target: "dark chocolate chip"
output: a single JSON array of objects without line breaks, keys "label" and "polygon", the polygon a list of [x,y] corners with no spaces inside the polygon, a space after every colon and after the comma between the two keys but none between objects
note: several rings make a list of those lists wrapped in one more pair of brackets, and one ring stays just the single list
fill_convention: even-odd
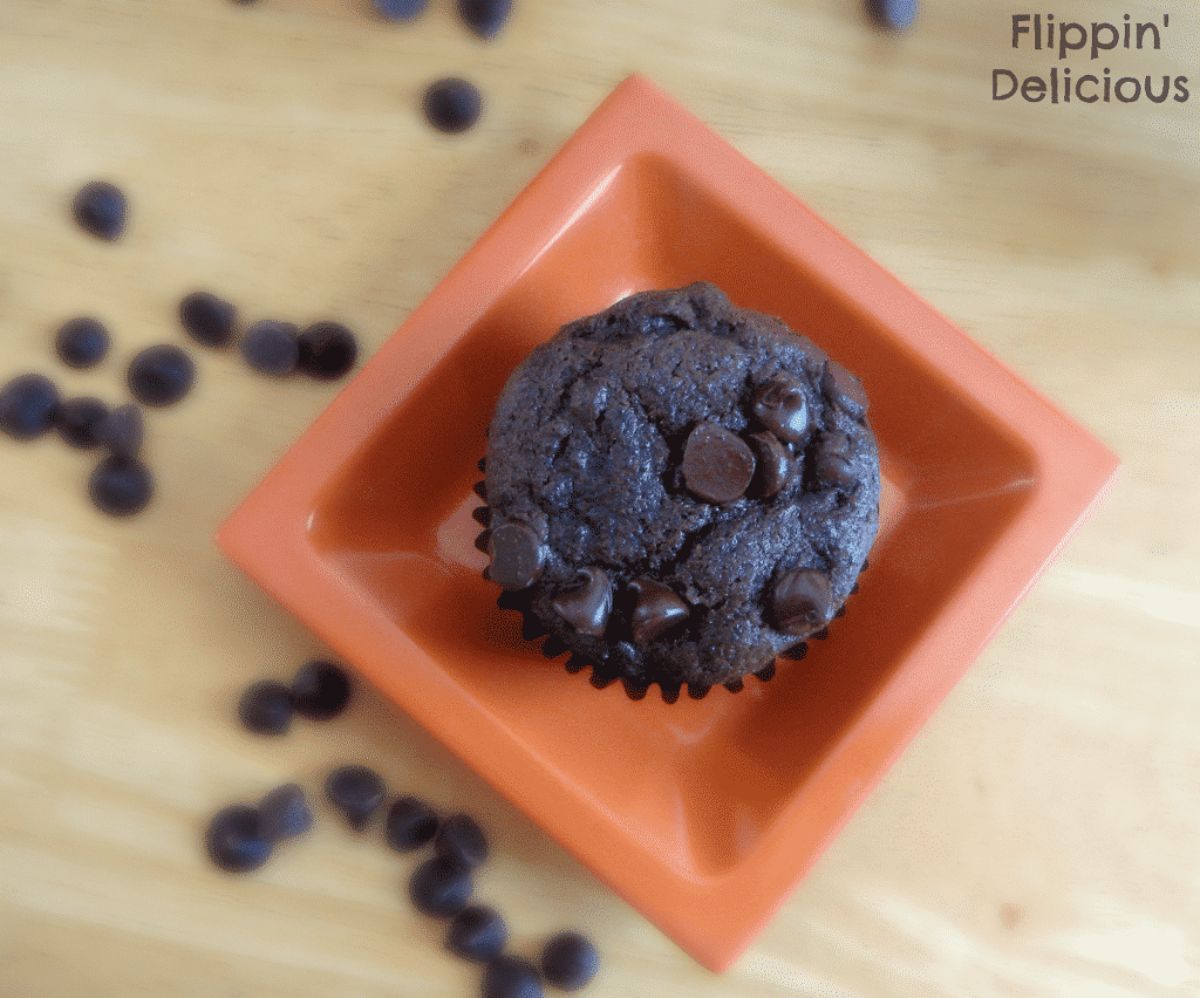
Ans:
[{"label": "dark chocolate chip", "polygon": [[456,914],[449,925],[445,946],[452,952],[468,960],[482,962],[491,960],[502,952],[508,940],[509,931],[506,923],[498,911],[488,906],[471,906]]},{"label": "dark chocolate chip", "polygon": [[426,10],[428,0],[373,0],[374,7],[377,13],[382,19],[394,22],[402,22],[414,19]]},{"label": "dark chocolate chip", "polygon": [[293,714],[293,701],[289,689],[281,683],[269,680],[253,682],[243,693],[238,702],[238,714],[243,726],[254,733],[276,735],[284,734],[289,730]]},{"label": "dark chocolate chip", "polygon": [[274,377],[284,377],[294,372],[299,361],[299,347],[297,335],[297,328],[294,324],[273,320],[262,320],[251,325],[246,331],[240,343],[240,350],[248,365],[257,372]]},{"label": "dark chocolate chip", "polygon": [[55,346],[57,354],[64,364],[73,369],[89,369],[103,361],[109,350],[111,339],[108,329],[97,319],[90,317],[78,317],[67,321],[57,330],[55,338]]},{"label": "dark chocolate chip", "polygon": [[166,406],[176,403],[188,393],[195,381],[195,365],[187,353],[176,345],[161,344],[144,349],[133,358],[127,371],[127,383],[134,398],[145,405],[157,407]]},{"label": "dark chocolate chip", "polygon": [[696,683],[687,683],[687,692],[690,699],[697,700],[702,700],[707,696],[711,689],[711,685]]},{"label": "dark chocolate chip", "polygon": [[386,795],[386,787],[378,774],[365,766],[349,765],[334,770],[326,780],[325,789],[327,798],[344,816],[353,830],[362,831],[383,802]]},{"label": "dark chocolate chip", "polygon": [[0,389],[0,430],[17,440],[29,440],[40,436],[52,427],[57,416],[60,404],[60,395],[54,383],[41,374],[25,374],[14,378]]},{"label": "dark chocolate chip", "polygon": [[266,794],[258,804],[260,834],[269,841],[277,842],[303,835],[313,827],[314,817],[305,792],[298,784],[292,783],[277,787]]},{"label": "dark chocolate chip", "polygon": [[474,546],[480,551],[484,553],[488,553],[490,549],[490,543],[491,531],[485,529],[475,538]]},{"label": "dark chocolate chip", "polygon": [[522,638],[527,641],[532,641],[549,633],[548,629],[533,613],[526,613],[523,618],[521,629]]},{"label": "dark chocolate chip", "polygon": [[271,857],[272,843],[262,835],[258,810],[250,806],[236,803],[223,809],[211,819],[205,835],[205,842],[208,855],[215,865],[228,872],[245,873],[259,868]]},{"label": "dark chocolate chip", "polygon": [[574,991],[584,988],[597,974],[600,964],[599,954],[595,947],[586,937],[576,932],[562,932],[547,940],[541,956],[541,969],[546,981],[553,986],[566,991]]},{"label": "dark chocolate chip", "polygon": [[521,522],[513,521],[494,527],[490,539],[490,578],[504,589],[519,590],[529,587],[542,573],[545,550],[540,538],[532,528]]},{"label": "dark chocolate chip", "polygon": [[438,816],[428,804],[417,798],[410,796],[403,796],[394,801],[387,813],[385,821],[385,839],[391,848],[400,852],[410,852],[431,842],[437,833],[439,825]]},{"label": "dark chocolate chip", "polygon": [[674,704],[679,698],[682,687],[678,684],[664,684],[660,683],[660,692],[663,702],[669,704]]},{"label": "dark chocolate chip", "polygon": [[98,429],[108,414],[108,408],[101,400],[91,397],[80,397],[66,400],[59,408],[56,427],[62,439],[72,447],[80,449],[91,449],[99,446]]},{"label": "dark chocolate chip", "polygon": [[136,404],[128,403],[110,411],[97,428],[97,438],[115,456],[123,458],[134,458],[140,452],[144,437],[144,421],[141,410]]},{"label": "dark chocolate chip", "polygon": [[779,493],[791,476],[794,466],[794,461],[788,450],[773,433],[764,431],[750,435],[749,442],[756,455],[756,470],[752,485],[754,494],[764,499],[772,498]]},{"label": "dark chocolate chip", "polygon": [[644,577],[632,581],[629,587],[636,597],[631,619],[633,638],[637,644],[644,645],[682,623],[690,614],[690,607],[668,587],[656,581]]},{"label": "dark chocolate chip", "polygon": [[478,471],[482,473],[486,471],[487,464],[486,457],[480,459],[477,463],[477,467]]},{"label": "dark chocolate chip", "polygon": [[775,583],[772,595],[772,608],[777,628],[783,633],[804,636],[825,624],[830,619],[832,612],[829,575],[815,568],[801,568],[785,572]]},{"label": "dark chocolate chip", "polygon": [[489,853],[489,844],[485,833],[478,823],[468,815],[456,814],[446,819],[442,824],[435,841],[435,849],[439,856],[468,868],[474,868],[486,861]]},{"label": "dark chocolate chip", "polygon": [[835,454],[821,454],[817,459],[814,470],[817,478],[820,482],[840,488],[847,488],[855,482],[855,477],[853,468],[849,461],[844,458]]},{"label": "dark chocolate chip", "polygon": [[820,389],[830,401],[856,419],[861,419],[866,413],[868,406],[868,400],[861,381],[836,361],[829,361],[822,376]]},{"label": "dark chocolate chip", "polygon": [[848,457],[850,453],[850,438],[845,434],[835,431],[822,434],[817,442],[819,453]]},{"label": "dark chocolate chip", "polygon": [[489,526],[491,519],[491,513],[490,508],[485,506],[475,508],[472,512],[472,517],[476,522],[485,527]]},{"label": "dark chocolate chip", "polygon": [[409,896],[414,906],[421,912],[432,917],[445,918],[455,915],[467,906],[473,890],[472,878],[470,869],[439,856],[425,862],[416,868],[409,882]]},{"label": "dark chocolate chip", "polygon": [[643,700],[648,691],[649,684],[628,679],[622,681],[627,695],[630,700],[637,701]]},{"label": "dark chocolate chip", "polygon": [[759,386],[754,393],[751,407],[754,417],[768,430],[781,440],[788,443],[800,443],[805,437],[809,428],[809,415],[806,397],[800,384],[793,379],[779,375]]},{"label": "dark chocolate chip", "polygon": [[319,380],[335,380],[343,376],[353,368],[358,356],[358,345],[356,337],[345,325],[331,321],[321,321],[310,326],[301,333],[298,338],[300,369],[310,376]]},{"label": "dark chocolate chip", "polygon": [[482,110],[482,96],[477,87],[465,80],[457,78],[445,78],[435,82],[428,87],[424,95],[422,105],[426,119],[436,129],[445,133],[460,133],[470,128],[477,122]]},{"label": "dark chocolate chip", "polygon": [[207,291],[196,291],[183,298],[179,306],[180,321],[185,332],[198,343],[212,347],[225,347],[232,341],[236,317],[236,307],[231,303]]},{"label": "dark chocolate chip", "polygon": [[89,495],[94,505],[103,512],[114,517],[132,516],[143,510],[151,500],[154,490],[154,477],[146,466],[134,458],[128,458],[111,455],[100,462],[89,477]]},{"label": "dark chocolate chip", "polygon": [[807,643],[803,641],[791,646],[780,653],[782,657],[789,660],[798,661],[803,660],[806,656],[808,651],[808,647]]},{"label": "dark chocolate chip", "polygon": [[776,675],[776,662],[773,660],[766,664],[762,669],[756,671],[754,675],[763,682],[769,681]]},{"label": "dark chocolate chip", "polygon": [[744,687],[744,681],[739,678],[733,680],[727,681],[724,685],[727,690],[733,693],[741,692]]},{"label": "dark chocolate chip", "polygon": [[607,573],[601,568],[583,568],[580,573],[582,584],[553,598],[551,604],[557,614],[578,633],[596,637],[603,636],[612,608],[612,585]]},{"label": "dark chocolate chip", "polygon": [[485,40],[493,38],[501,31],[511,12],[513,0],[458,0],[458,12],[464,23],[477,35]]},{"label": "dark chocolate chip", "polygon": [[482,481],[478,481],[473,487],[475,494],[486,501],[487,495],[486,486],[486,482]]},{"label": "dark chocolate chip", "polygon": [[894,31],[904,30],[912,26],[916,19],[919,5],[917,0],[867,0],[868,11],[874,20],[882,26]]},{"label": "dark chocolate chip", "polygon": [[314,660],[304,664],[298,671],[292,681],[291,694],[297,711],[303,716],[312,720],[328,720],[340,714],[348,704],[352,693],[352,682],[345,670],[330,661]]},{"label": "dark chocolate chip", "polygon": [[591,663],[587,658],[573,653],[569,658],[564,667],[568,673],[575,674],[588,667]]},{"label": "dark chocolate chip", "polygon": [[709,502],[723,504],[736,500],[746,492],[755,472],[755,456],[746,443],[733,433],[714,423],[702,422],[693,429],[686,442],[682,462],[682,472],[685,485],[694,496]]},{"label": "dark chocolate chip", "polygon": [[510,955],[501,955],[490,961],[485,968],[482,985],[482,998],[543,998],[544,994],[539,973],[535,967],[527,961]]},{"label": "dark chocolate chip", "polygon": [[118,187],[106,181],[94,181],[86,184],[75,195],[72,206],[74,218],[81,228],[99,238],[111,241],[118,239],[125,229],[128,207],[126,196]]}]

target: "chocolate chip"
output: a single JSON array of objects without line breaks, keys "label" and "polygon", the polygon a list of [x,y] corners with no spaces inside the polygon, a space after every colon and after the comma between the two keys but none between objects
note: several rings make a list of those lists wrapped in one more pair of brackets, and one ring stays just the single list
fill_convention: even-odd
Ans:
[{"label": "chocolate chip", "polygon": [[541,955],[541,969],[546,981],[559,989],[570,991],[582,989],[594,978],[599,969],[600,959],[595,946],[584,936],[575,932],[563,932],[553,936],[546,944]]},{"label": "chocolate chip", "polygon": [[790,443],[800,443],[809,430],[809,415],[806,397],[800,383],[786,376],[778,376],[757,387],[752,400],[751,409],[754,416],[765,428],[775,434],[780,440]]},{"label": "chocolate chip", "polygon": [[693,429],[685,445],[682,463],[682,472],[685,485],[692,494],[703,500],[714,503],[729,503],[743,496],[751,481],[756,467],[754,455],[746,443],[733,433],[714,423],[702,422]]},{"label": "chocolate chip", "polygon": [[772,608],[776,625],[783,633],[800,636],[805,636],[828,622],[832,614],[830,583],[829,576],[820,570],[811,568],[802,568],[786,572],[775,583],[772,595]]},{"label": "chocolate chip", "polygon": [[99,238],[111,241],[118,239],[124,231],[127,215],[127,199],[123,192],[113,184],[105,181],[93,181],[83,186],[74,197],[72,208],[76,222],[87,232]]},{"label": "chocolate chip", "polygon": [[490,579],[506,590],[519,590],[529,587],[541,575],[545,554],[545,550],[537,533],[523,522],[514,521],[498,525],[493,528],[489,542],[491,562],[490,569]]},{"label": "chocolate chip", "polygon": [[753,493],[764,499],[772,498],[779,493],[791,476],[794,466],[793,458],[787,449],[773,433],[763,431],[749,435],[749,442],[756,455],[756,470],[752,485]]},{"label": "chocolate chip", "polygon": [[410,21],[423,13],[427,6],[427,0],[373,0],[374,7],[378,15],[385,20],[396,22]]},{"label": "chocolate chip", "polygon": [[354,335],[346,326],[330,321],[321,321],[310,326],[298,336],[299,356],[299,366],[307,375],[320,380],[335,380],[343,376],[353,368],[358,356],[358,344]]},{"label": "chocolate chip", "polygon": [[238,702],[238,715],[244,727],[255,733],[275,735],[284,734],[289,730],[293,713],[293,704],[290,691],[281,683],[269,680],[253,682],[243,693]]},{"label": "chocolate chip", "polygon": [[235,804],[222,809],[212,818],[206,831],[205,842],[208,854],[215,865],[229,872],[242,873],[252,871],[261,867],[271,855],[273,845],[261,833],[258,810],[247,805]]},{"label": "chocolate chip", "polygon": [[446,936],[446,947],[452,952],[466,959],[479,962],[485,962],[499,955],[507,943],[509,932],[507,925],[499,912],[489,906],[471,906],[458,913],[451,922]]},{"label": "chocolate chip", "polygon": [[821,435],[817,442],[819,452],[823,454],[829,454],[846,457],[850,454],[850,440],[847,435],[839,432],[828,432]]},{"label": "chocolate chip", "polygon": [[607,573],[601,568],[585,568],[580,571],[582,584],[553,598],[551,604],[557,614],[581,634],[599,637],[603,635],[612,607],[612,585]]},{"label": "chocolate chip", "polygon": [[472,517],[476,522],[485,527],[490,524],[491,518],[491,512],[489,507],[484,506],[475,508],[472,512]]},{"label": "chocolate chip", "polygon": [[818,459],[815,466],[815,473],[819,481],[840,488],[848,487],[854,483],[855,479],[852,465],[845,459],[837,455],[823,454]]},{"label": "chocolate chip", "polygon": [[867,0],[868,11],[874,20],[882,26],[891,30],[899,31],[909,28],[915,21],[918,10],[918,0]]},{"label": "chocolate chip", "polygon": [[495,37],[503,27],[511,12],[513,0],[458,0],[458,12],[464,23],[477,35],[486,40]]},{"label": "chocolate chip", "polygon": [[464,867],[474,868],[486,861],[489,853],[489,843],[483,830],[473,818],[464,814],[457,814],[446,819],[442,824],[435,841],[435,849],[439,856]]},{"label": "chocolate chip", "polygon": [[315,660],[305,663],[298,671],[291,683],[291,693],[297,712],[312,720],[328,720],[340,714],[346,707],[351,697],[352,687],[350,678],[340,666],[328,661]]},{"label": "chocolate chip", "polygon": [[829,401],[856,419],[861,419],[866,413],[868,406],[868,400],[861,382],[843,366],[834,361],[829,361],[822,376],[821,389]]},{"label": "chocolate chip", "polygon": [[108,414],[108,408],[101,400],[91,397],[78,397],[63,402],[59,408],[56,427],[60,436],[69,446],[80,449],[91,449],[99,446],[98,428]]},{"label": "chocolate chip", "polygon": [[490,961],[485,970],[482,985],[482,998],[543,998],[544,994],[537,969],[529,962],[513,956],[501,955]]},{"label": "chocolate chip", "polygon": [[108,329],[97,319],[90,317],[77,317],[67,321],[57,330],[55,338],[56,353],[65,365],[74,369],[88,369],[94,367],[104,360],[109,350],[111,339]]},{"label": "chocolate chip", "polygon": [[445,78],[435,82],[428,87],[424,95],[422,105],[426,118],[435,129],[447,133],[460,133],[472,127],[479,118],[482,108],[482,96],[477,87],[465,80],[457,78]]},{"label": "chocolate chip", "polygon": [[57,416],[60,403],[60,395],[54,383],[41,374],[26,374],[14,378],[0,389],[0,430],[17,440],[29,440],[40,436],[51,428]]},{"label": "chocolate chip", "polygon": [[272,320],[263,320],[249,326],[240,343],[240,351],[251,368],[260,373],[275,377],[285,377],[295,370],[299,361],[299,348],[296,326],[290,323]]},{"label": "chocolate chip", "polygon": [[682,623],[691,613],[688,605],[668,587],[652,579],[640,578],[631,582],[629,586],[636,598],[631,618],[632,631],[635,642],[644,645]]},{"label": "chocolate chip", "polygon": [[137,514],[147,506],[153,496],[154,488],[153,476],[147,467],[136,459],[113,455],[104,459],[93,471],[89,479],[89,495],[94,505],[103,512],[114,517],[123,517]]},{"label": "chocolate chip", "polygon": [[409,881],[409,896],[414,906],[422,913],[432,917],[445,918],[455,915],[468,905],[473,888],[470,869],[442,857],[435,857],[417,867]]},{"label": "chocolate chip", "polygon": [[133,358],[127,371],[127,383],[134,398],[145,405],[159,407],[171,405],[183,398],[193,386],[195,378],[195,366],[188,354],[178,346],[163,344],[144,349]]},{"label": "chocolate chip", "polygon": [[394,801],[387,813],[385,821],[385,839],[391,848],[400,852],[410,852],[431,842],[437,833],[439,825],[438,816],[428,804],[412,796],[403,796]]},{"label": "chocolate chip", "polygon": [[325,789],[327,798],[345,817],[353,830],[360,831],[364,829],[373,815],[381,806],[386,795],[386,787],[377,773],[365,766],[349,765],[334,770],[326,780]]},{"label": "chocolate chip", "polygon": [[96,433],[100,442],[111,451],[114,456],[125,458],[136,457],[142,446],[144,435],[144,422],[141,409],[135,404],[129,403],[111,410],[97,428]]},{"label": "chocolate chip", "polygon": [[225,347],[232,341],[237,311],[232,303],[206,291],[196,291],[183,298],[179,306],[179,315],[183,329],[197,342],[208,347]]},{"label": "chocolate chip", "polygon": [[276,788],[265,795],[259,803],[259,829],[262,836],[272,843],[301,836],[313,828],[314,817],[305,792],[298,784],[290,783]]}]

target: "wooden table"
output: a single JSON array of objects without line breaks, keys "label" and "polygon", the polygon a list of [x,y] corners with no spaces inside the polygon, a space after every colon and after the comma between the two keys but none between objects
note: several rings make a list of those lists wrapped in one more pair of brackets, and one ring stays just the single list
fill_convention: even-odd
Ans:
[{"label": "wooden table", "polygon": [[[376,348],[604,95],[631,70],[648,74],[1113,446],[1126,462],[1118,486],[745,958],[724,978],[705,973],[406,719],[365,690],[344,720],[267,741],[242,732],[231,717],[239,688],[260,675],[285,676],[316,646],[300,627],[219,558],[213,528],[333,395],[332,387],[258,379],[232,355],[198,351],[199,386],[187,403],[150,418],[148,453],[161,485],[153,508],[131,523],[93,513],[83,488],[92,459],[49,439],[27,446],[0,440],[0,985],[4,996],[451,996],[475,994],[477,973],[440,951],[438,928],[412,914],[401,894],[408,862],[328,822],[249,880],[214,874],[198,846],[205,817],[218,805],[294,777],[314,785],[333,760],[371,760],[396,785],[478,813],[494,833],[497,851],[481,889],[508,913],[526,952],[554,928],[577,923],[600,940],[607,967],[590,994],[600,996],[817,995],[1173,995],[1200,992],[1200,792],[1200,532],[1200,164],[1197,99],[1185,104],[1055,106],[990,100],[992,67],[1045,73],[1053,56],[1009,49],[1009,9],[985,0],[929,0],[917,31],[891,38],[870,28],[856,3],[521,0],[509,30],[491,46],[467,36],[442,0],[416,25],[390,27],[371,18],[366,0],[265,0],[250,8],[218,0],[6,0],[0,28],[0,377],[31,368],[53,373],[67,390],[120,398],[123,363],[139,345],[178,338],[175,303],[196,285],[229,294],[248,317],[343,318]],[[423,83],[448,72],[477,79],[489,101],[480,127],[453,140],[430,133],[416,111]],[[70,193],[94,175],[119,179],[134,201],[128,238],[109,246],[81,235],[68,220]],[[96,374],[63,372],[48,347],[55,324],[80,311],[104,317],[116,332],[116,355]],[[1189,4],[1167,3],[1173,19],[1161,52],[1115,53],[1106,64],[1159,74],[1193,72],[1200,20]],[[1163,5],[1090,3],[1087,17],[1161,17]]]}]

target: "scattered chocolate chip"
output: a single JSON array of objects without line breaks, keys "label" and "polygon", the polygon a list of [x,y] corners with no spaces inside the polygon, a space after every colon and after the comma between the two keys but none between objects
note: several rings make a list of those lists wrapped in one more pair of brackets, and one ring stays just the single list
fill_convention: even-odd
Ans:
[{"label": "scattered chocolate chip", "polygon": [[669,704],[674,704],[679,698],[682,687],[678,684],[666,684],[660,683],[660,692],[663,702]]},{"label": "scattered chocolate chip", "polygon": [[599,969],[600,959],[595,946],[584,936],[575,932],[563,932],[553,936],[546,944],[541,955],[541,970],[546,981],[553,986],[566,991],[575,991],[583,988],[594,978]]},{"label": "scattered chocolate chip", "polygon": [[690,699],[697,700],[702,700],[707,696],[711,689],[711,685],[700,684],[696,683],[687,683],[687,692]]},{"label": "scattered chocolate chip", "polygon": [[214,864],[225,871],[239,873],[249,872],[261,867],[271,855],[273,845],[261,833],[258,810],[247,805],[235,804],[222,809],[211,820],[206,832],[205,841],[208,854]]},{"label": "scattered chocolate chip", "polygon": [[289,730],[293,714],[292,696],[288,688],[281,683],[269,680],[253,682],[243,693],[238,702],[238,717],[246,729],[258,734],[281,735]]},{"label": "scattered chocolate chip", "polygon": [[386,795],[386,787],[377,773],[365,766],[349,765],[334,770],[326,780],[325,789],[327,798],[345,817],[353,830],[360,831],[364,829],[373,815],[381,806]]},{"label": "scattered chocolate chip", "polygon": [[225,347],[233,340],[237,309],[232,303],[206,291],[196,291],[183,298],[179,306],[179,315],[183,329],[197,342],[208,347]]},{"label": "scattered chocolate chip", "polygon": [[276,788],[265,795],[259,803],[259,829],[261,836],[273,843],[300,836],[306,833],[313,827],[314,817],[304,790],[298,784],[290,783]]},{"label": "scattered chocolate chip", "polygon": [[750,435],[749,443],[756,455],[756,470],[752,485],[753,493],[763,499],[772,498],[780,492],[791,476],[794,466],[793,458],[787,449],[772,432],[759,432]]},{"label": "scattered chocolate chip", "polygon": [[436,857],[419,865],[412,875],[409,885],[409,896],[414,906],[421,912],[432,917],[445,918],[455,915],[467,906],[473,890],[471,874],[469,869],[443,857]]},{"label": "scattered chocolate chip", "polygon": [[868,11],[874,20],[882,26],[891,30],[899,31],[909,28],[915,22],[918,10],[918,0],[867,0]]},{"label": "scattered chocolate chip", "polygon": [[861,382],[843,366],[831,360],[827,364],[821,380],[821,390],[830,401],[856,419],[861,419],[866,413],[868,406],[868,400]]},{"label": "scattered chocolate chip", "polygon": [[523,523],[514,521],[494,526],[490,539],[490,578],[504,589],[517,590],[527,588],[541,575],[546,550],[535,530]]},{"label": "scattered chocolate chip", "polygon": [[17,440],[29,440],[40,436],[51,428],[58,414],[61,399],[58,390],[52,381],[41,374],[25,374],[14,378],[0,389],[0,430]]},{"label": "scattered chocolate chip", "polygon": [[485,457],[479,459],[476,466],[479,472],[483,473],[486,472],[487,462]]},{"label": "scattered chocolate chip", "polygon": [[260,373],[275,377],[285,377],[295,370],[299,361],[299,348],[296,325],[274,320],[262,320],[250,326],[246,331],[240,343],[241,353],[251,368]]},{"label": "scattered chocolate chip", "polygon": [[475,508],[472,512],[472,517],[476,522],[485,527],[489,525],[491,520],[491,513],[490,508],[485,506]]},{"label": "scattered chocolate chip", "polygon": [[783,658],[794,661],[798,661],[803,660],[806,656],[808,651],[808,647],[807,643],[803,641],[791,646],[780,653]]},{"label": "scattered chocolate chip", "polygon": [[445,946],[452,952],[468,960],[480,962],[485,962],[499,955],[507,943],[509,932],[506,922],[496,910],[488,906],[470,906],[454,916],[448,929]]},{"label": "scattered chocolate chip", "polygon": [[848,487],[854,483],[855,478],[852,466],[845,458],[831,454],[822,454],[817,460],[814,470],[817,478],[820,482],[842,488]]},{"label": "scattered chocolate chip", "polygon": [[769,681],[776,675],[776,664],[774,660],[771,660],[762,668],[754,673],[757,678],[764,682]]},{"label": "scattered chocolate chip", "polygon": [[57,330],[55,337],[55,347],[57,355],[66,366],[75,369],[88,369],[94,367],[103,361],[109,350],[111,339],[108,329],[97,319],[87,316],[70,319]]},{"label": "scattered chocolate chip", "polygon": [[509,955],[501,955],[490,961],[485,969],[482,985],[482,998],[543,998],[544,994],[538,970],[528,961]]},{"label": "scattered chocolate chip", "polygon": [[60,405],[56,422],[56,428],[60,436],[69,446],[80,449],[91,449],[99,446],[98,428],[108,413],[108,408],[101,400],[91,397],[80,397],[67,400]]},{"label": "scattered chocolate chip", "polygon": [[694,496],[709,502],[722,504],[732,502],[743,495],[752,480],[755,468],[755,456],[746,443],[733,433],[714,423],[702,422],[693,429],[686,442],[682,462],[682,475],[687,488]]},{"label": "scattered chocolate chip", "polygon": [[342,668],[329,661],[315,660],[306,663],[299,669],[291,683],[291,695],[298,713],[312,720],[328,720],[340,714],[348,704],[352,693],[351,679]]},{"label": "scattered chocolate chip", "polygon": [[123,233],[126,223],[128,205],[125,194],[113,184],[105,181],[94,181],[86,184],[75,195],[72,207],[76,222],[87,232],[101,239],[112,241],[118,239]]},{"label": "scattered chocolate chip", "polygon": [[144,437],[144,422],[141,410],[136,404],[129,403],[111,410],[96,429],[96,435],[101,444],[110,450],[113,455],[122,458],[135,458],[141,449]]},{"label": "scattered chocolate chip", "polygon": [[458,0],[458,11],[462,21],[477,35],[486,40],[493,38],[501,31],[511,12],[513,0]]},{"label": "scattered chocolate chip", "polygon": [[612,607],[612,585],[607,573],[601,568],[585,568],[580,571],[582,584],[553,598],[551,604],[557,614],[579,633],[599,637],[603,635]]},{"label": "scattered chocolate chip", "polygon": [[412,796],[403,796],[394,801],[387,813],[385,821],[385,838],[391,848],[400,852],[409,852],[421,847],[433,840],[438,831],[439,823],[438,816],[428,804]]},{"label": "scattered chocolate chip", "polygon": [[463,867],[474,868],[486,861],[489,853],[489,843],[483,830],[473,818],[464,814],[456,814],[446,819],[442,824],[435,841],[435,849],[438,855]]},{"label": "scattered chocolate chip", "polygon": [[635,596],[635,603],[631,618],[633,636],[636,643],[643,645],[655,639],[681,623],[690,615],[690,607],[668,587],[656,581],[644,577],[632,581],[628,586]]},{"label": "scattered chocolate chip", "polygon": [[300,369],[310,376],[320,380],[334,380],[343,376],[353,368],[358,356],[358,343],[353,333],[346,326],[330,321],[321,321],[310,326],[298,336]]},{"label": "scattered chocolate chip", "polygon": [[168,406],[181,400],[192,388],[195,378],[195,365],[187,353],[176,345],[162,344],[144,349],[133,358],[127,371],[127,383],[134,398],[145,405],[156,407]]},{"label": "scattered chocolate chip", "polygon": [[428,121],[435,129],[447,133],[460,133],[470,128],[478,121],[482,108],[482,96],[477,87],[465,80],[457,78],[445,78],[435,82],[428,87],[424,95],[422,104],[424,113]]},{"label": "scattered chocolate chip", "polygon": [[491,530],[484,529],[475,539],[474,546],[480,551],[486,554],[490,549],[490,544]]},{"label": "scattered chocolate chip", "polygon": [[804,636],[825,624],[832,615],[830,580],[826,573],[814,568],[801,568],[784,573],[775,583],[772,595],[772,607],[776,625],[783,633]]},{"label": "scattered chocolate chip", "polygon": [[427,6],[427,0],[373,0],[374,7],[377,13],[382,19],[394,22],[402,22],[412,20],[424,12]]},{"label": "scattered chocolate chip", "polygon": [[635,702],[644,699],[648,691],[649,685],[648,683],[626,679],[622,681],[627,697]]},{"label": "scattered chocolate chip", "polygon": [[472,487],[475,494],[486,501],[487,496],[486,489],[486,483],[483,481],[479,481]]},{"label": "scattered chocolate chip", "polygon": [[822,434],[818,441],[818,451],[823,454],[831,454],[846,457],[850,452],[850,438],[845,434],[835,431]]},{"label": "scattered chocolate chip", "polygon": [[549,633],[548,628],[544,626],[538,618],[533,613],[526,613],[523,618],[521,628],[522,638],[527,641],[532,641]]},{"label": "scattered chocolate chip", "polygon": [[733,693],[741,692],[744,687],[744,681],[740,678],[724,682],[724,687],[729,691]]},{"label": "scattered chocolate chip", "polygon": [[753,396],[751,407],[753,415],[765,428],[773,433],[781,440],[788,443],[800,443],[809,430],[809,416],[807,400],[800,384],[793,379],[783,376],[778,376],[759,386]]},{"label": "scattered chocolate chip", "polygon": [[154,488],[153,476],[147,467],[136,459],[111,455],[100,462],[91,474],[89,481],[89,495],[94,505],[103,512],[114,517],[123,517],[137,514],[147,506],[153,496]]}]

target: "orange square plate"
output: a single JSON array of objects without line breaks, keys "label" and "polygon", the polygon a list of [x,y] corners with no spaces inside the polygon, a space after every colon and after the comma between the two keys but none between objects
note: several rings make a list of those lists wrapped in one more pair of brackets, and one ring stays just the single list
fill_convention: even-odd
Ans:
[{"label": "orange square plate", "polygon": [[[473,247],[223,526],[218,541],[230,557],[339,653],[707,967],[722,970],[744,949],[944,696],[1098,495],[1117,465],[1111,453],[652,84],[633,76],[614,92]],[[752,682],[738,695],[719,689],[700,702],[629,701],[619,684],[599,691],[519,638],[514,616],[495,608],[496,589],[479,576],[485,558],[473,548],[476,467],[495,400],[513,366],[562,324],[638,290],[676,286],[703,279],[721,285],[736,303],[782,317],[862,377],[869,392],[885,480],[881,532],[848,615],[803,663],[784,663],[771,683]]]}]

